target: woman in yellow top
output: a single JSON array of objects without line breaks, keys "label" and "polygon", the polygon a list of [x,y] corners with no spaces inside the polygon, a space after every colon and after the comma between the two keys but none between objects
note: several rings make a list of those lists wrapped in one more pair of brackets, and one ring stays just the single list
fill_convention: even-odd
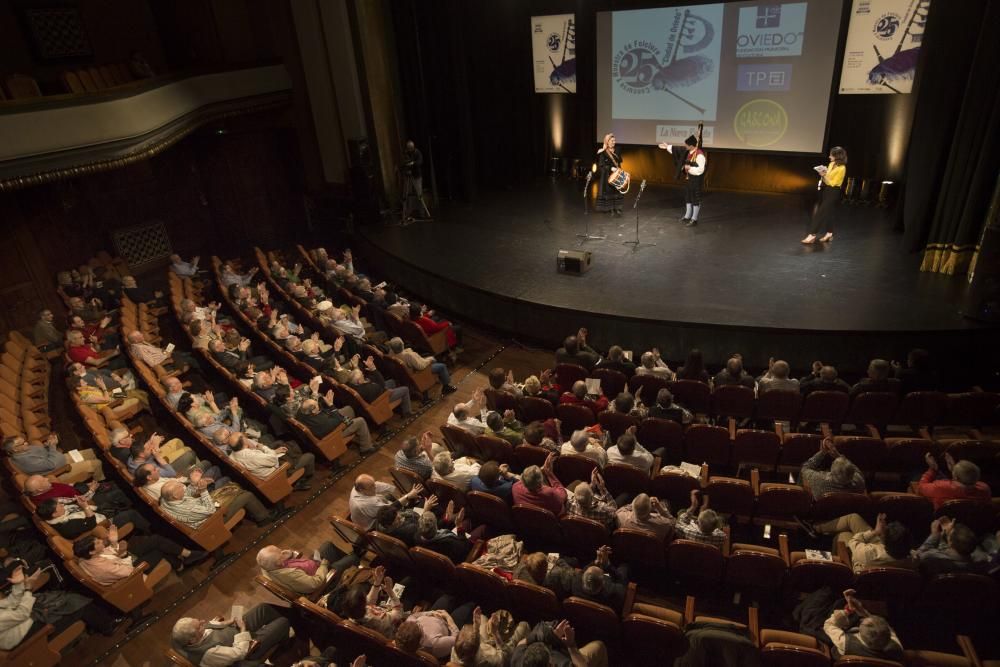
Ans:
[{"label": "woman in yellow top", "polygon": [[816,242],[818,233],[823,231],[824,235],[817,240],[821,242],[827,242],[833,239],[833,228],[834,210],[841,197],[841,188],[846,174],[847,152],[841,147],[833,147],[829,155],[830,162],[828,166],[815,168],[822,176],[819,184],[820,196],[818,206],[814,213],[808,234],[801,242],[805,244],[812,244]]}]

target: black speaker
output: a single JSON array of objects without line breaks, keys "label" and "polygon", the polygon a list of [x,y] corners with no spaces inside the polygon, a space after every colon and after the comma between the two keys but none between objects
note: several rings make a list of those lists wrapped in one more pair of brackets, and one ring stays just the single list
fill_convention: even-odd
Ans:
[{"label": "black speaker", "polygon": [[965,304],[961,311],[964,317],[990,323],[1000,322],[1000,226],[988,225],[983,232],[976,265],[965,300]]},{"label": "black speaker", "polygon": [[557,272],[577,275],[581,275],[590,269],[592,253],[587,251],[559,250],[557,257]]}]

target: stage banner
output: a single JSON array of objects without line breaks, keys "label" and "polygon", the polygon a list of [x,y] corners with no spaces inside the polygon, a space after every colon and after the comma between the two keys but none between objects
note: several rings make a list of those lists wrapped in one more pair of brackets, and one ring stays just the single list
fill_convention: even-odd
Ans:
[{"label": "stage banner", "polygon": [[576,57],[575,14],[570,14],[531,17],[532,31],[534,82],[536,93],[576,93]]},{"label": "stage banner", "polygon": [[854,0],[844,54],[839,92],[843,94],[907,94],[911,92],[921,43],[931,0]]}]

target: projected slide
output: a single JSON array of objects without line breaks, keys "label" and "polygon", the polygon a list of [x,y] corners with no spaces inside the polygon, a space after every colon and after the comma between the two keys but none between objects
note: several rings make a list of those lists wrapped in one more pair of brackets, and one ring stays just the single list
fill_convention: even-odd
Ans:
[{"label": "projected slide", "polygon": [[707,147],[796,152],[823,152],[842,4],[826,0],[807,0],[799,2],[776,3],[738,2],[597,13],[597,138],[614,131],[620,144],[679,143],[700,122],[705,123],[704,142]]}]

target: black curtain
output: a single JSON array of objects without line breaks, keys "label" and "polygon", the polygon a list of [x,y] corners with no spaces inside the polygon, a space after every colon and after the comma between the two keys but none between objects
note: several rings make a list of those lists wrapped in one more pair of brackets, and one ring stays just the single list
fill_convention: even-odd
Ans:
[{"label": "black curtain", "polygon": [[1000,164],[1000,42],[996,32],[1000,19],[1000,0],[964,0],[960,2],[932,1],[922,46],[916,108],[907,159],[907,178],[903,212],[906,241],[913,251],[924,250],[923,270],[952,274],[965,272],[973,257],[985,223],[987,211]]}]

